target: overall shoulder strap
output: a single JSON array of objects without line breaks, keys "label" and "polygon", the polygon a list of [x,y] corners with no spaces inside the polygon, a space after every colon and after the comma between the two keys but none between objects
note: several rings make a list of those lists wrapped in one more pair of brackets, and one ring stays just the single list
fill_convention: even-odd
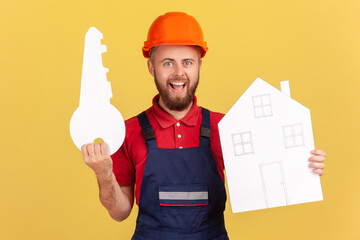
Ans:
[{"label": "overall shoulder strap", "polygon": [[209,146],[210,144],[211,127],[210,124],[210,112],[209,110],[202,107],[201,106],[202,114],[202,123],[200,129],[200,146]]},{"label": "overall shoulder strap", "polygon": [[154,131],[149,121],[145,111],[144,111],[137,116],[139,122],[142,129],[142,133],[147,144],[151,142],[155,143],[156,146],[156,143]]}]

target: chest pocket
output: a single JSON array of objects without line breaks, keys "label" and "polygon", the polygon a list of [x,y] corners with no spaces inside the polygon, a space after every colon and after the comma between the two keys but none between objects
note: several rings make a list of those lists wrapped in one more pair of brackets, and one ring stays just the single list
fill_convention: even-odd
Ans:
[{"label": "chest pocket", "polygon": [[162,214],[162,225],[165,230],[174,231],[181,233],[195,233],[207,229],[208,223],[208,212],[209,208],[208,189],[208,185],[193,185],[159,185],[159,202],[161,206]]}]

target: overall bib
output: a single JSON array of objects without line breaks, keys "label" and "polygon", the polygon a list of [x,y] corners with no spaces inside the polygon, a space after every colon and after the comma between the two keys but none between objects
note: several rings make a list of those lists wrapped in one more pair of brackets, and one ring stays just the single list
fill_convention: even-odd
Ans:
[{"label": "overall bib", "polygon": [[178,149],[162,149],[157,147],[154,132],[144,111],[138,117],[147,146],[147,157],[140,191],[139,204],[139,210],[135,232],[131,240],[229,240],[225,229],[223,212],[225,208],[226,194],[224,183],[219,174],[216,163],[211,151],[210,144],[210,112],[206,109],[202,108],[202,123],[200,133],[200,142],[199,147]]}]

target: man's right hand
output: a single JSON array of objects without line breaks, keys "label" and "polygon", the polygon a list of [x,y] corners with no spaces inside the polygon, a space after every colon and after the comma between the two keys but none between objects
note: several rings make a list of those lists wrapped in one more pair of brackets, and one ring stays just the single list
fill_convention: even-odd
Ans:
[{"label": "man's right hand", "polygon": [[105,142],[103,142],[99,144],[86,144],[82,146],[81,150],[84,162],[94,171],[96,175],[98,180],[109,180],[111,177],[113,173],[113,163],[111,158],[107,151]]},{"label": "man's right hand", "polygon": [[108,211],[112,218],[118,221],[122,221],[128,217],[131,211],[133,205],[134,199],[134,186],[119,186],[113,173],[113,163],[111,158],[107,151],[106,144],[104,142],[100,144],[87,144],[83,145],[81,149],[83,158],[86,164],[95,172],[99,186],[99,194],[100,200],[103,205]]}]

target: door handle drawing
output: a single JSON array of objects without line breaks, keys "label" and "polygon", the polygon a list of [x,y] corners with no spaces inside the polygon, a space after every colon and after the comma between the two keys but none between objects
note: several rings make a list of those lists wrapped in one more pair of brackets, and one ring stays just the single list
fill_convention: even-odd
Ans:
[{"label": "door handle drawing", "polygon": [[102,33],[92,26],[85,35],[85,42],[83,64],[81,81],[80,102],[79,106],[74,112],[70,121],[70,132],[72,140],[79,149],[85,144],[91,143],[97,138],[102,138],[107,144],[109,154],[115,153],[121,146],[125,137],[125,127],[124,120],[121,114],[110,102],[112,95],[111,85],[107,80],[106,74],[109,70],[103,67],[102,58],[101,54],[107,51],[106,46],[101,44],[101,40],[103,37]]}]

